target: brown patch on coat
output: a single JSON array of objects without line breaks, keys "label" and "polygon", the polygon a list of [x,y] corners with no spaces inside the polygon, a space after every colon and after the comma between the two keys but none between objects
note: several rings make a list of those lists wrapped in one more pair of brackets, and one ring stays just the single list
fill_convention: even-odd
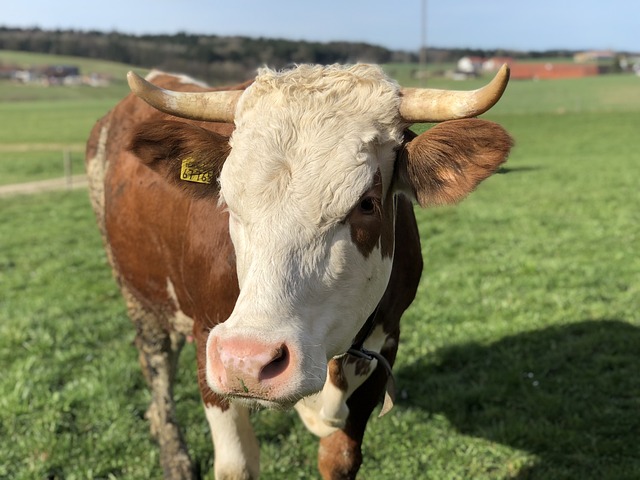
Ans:
[{"label": "brown patch on coat", "polygon": [[318,453],[318,467],[323,479],[350,479],[355,478],[362,462],[361,438],[355,438],[348,432],[344,430],[339,430],[326,437],[321,438]]},{"label": "brown patch on coat", "polygon": [[423,268],[423,262],[420,241],[420,235],[416,221],[412,203],[405,196],[397,196],[396,201],[395,230],[395,240],[392,269],[387,288],[378,305],[378,312],[376,316],[376,325],[382,325],[385,333],[397,339],[401,315],[412,302],[415,297]]},{"label": "brown patch on coat", "polygon": [[380,238],[380,242],[381,254],[383,258],[392,258],[394,250],[395,240],[395,223],[397,204],[397,197],[391,193],[391,188],[384,203],[382,218],[382,224]]},{"label": "brown patch on coat", "polygon": [[391,257],[393,249],[393,231],[395,211],[394,199],[391,193],[384,200],[382,196],[383,188],[381,175],[379,169],[374,176],[373,185],[359,200],[357,204],[347,217],[351,230],[351,239],[364,257],[368,258],[374,249],[379,246],[383,257]]},{"label": "brown patch on coat", "polygon": [[[374,326],[382,325],[384,331],[387,335],[391,334],[397,340],[400,318],[405,309],[409,306],[415,297],[423,266],[420,242],[420,237],[411,201],[403,196],[395,196],[395,224],[393,230],[394,243],[393,248],[393,261],[391,275],[386,289],[377,307]],[[369,328],[365,326],[356,336],[353,343],[361,343],[365,341],[365,335]]]},{"label": "brown patch on coat", "polygon": [[332,358],[328,363],[327,368],[327,374],[330,381],[335,387],[342,391],[346,391],[348,388],[348,383],[342,367],[342,363],[343,359]]},{"label": "brown patch on coat", "polygon": [[364,376],[368,375],[371,369],[371,360],[353,356],[354,355],[348,355],[345,361],[345,364],[354,364],[354,373],[358,376]]}]

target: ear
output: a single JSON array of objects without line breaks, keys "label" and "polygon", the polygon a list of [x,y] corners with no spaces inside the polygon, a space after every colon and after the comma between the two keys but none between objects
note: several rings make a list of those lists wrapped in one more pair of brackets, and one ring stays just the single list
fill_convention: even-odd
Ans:
[{"label": "ear", "polygon": [[418,136],[411,134],[398,155],[396,170],[399,189],[416,199],[422,207],[456,203],[473,191],[480,182],[495,172],[501,164],[505,162],[513,143],[508,133],[499,124],[479,119],[467,119],[442,122]]},{"label": "ear", "polygon": [[218,194],[218,178],[223,165],[231,149],[228,142],[228,138],[200,127],[182,122],[166,120],[143,122],[133,132],[128,149],[138,157],[140,161],[164,177],[170,182],[184,188],[190,193],[200,197]]}]

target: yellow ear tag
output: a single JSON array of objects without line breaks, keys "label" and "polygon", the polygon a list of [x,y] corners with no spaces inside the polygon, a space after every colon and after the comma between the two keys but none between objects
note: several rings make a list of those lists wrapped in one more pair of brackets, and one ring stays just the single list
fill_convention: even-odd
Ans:
[{"label": "yellow ear tag", "polygon": [[187,157],[182,160],[180,177],[182,181],[186,181],[205,184],[211,184],[212,182],[211,173],[207,172],[203,172],[199,171],[193,167],[193,160],[191,157]]}]

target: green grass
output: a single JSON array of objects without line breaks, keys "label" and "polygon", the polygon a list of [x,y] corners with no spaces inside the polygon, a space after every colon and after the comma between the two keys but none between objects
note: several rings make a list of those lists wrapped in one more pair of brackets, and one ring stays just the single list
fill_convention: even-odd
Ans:
[{"label": "green grass", "polygon": [[[6,478],[105,478],[113,471],[124,473],[119,456],[126,456],[131,463],[149,465],[153,451],[141,452],[142,458],[132,458],[128,438],[144,409],[145,397],[135,364],[136,353],[129,351],[130,330],[123,316],[123,309],[106,266],[100,240],[92,228],[94,222],[86,202],[86,192],[15,198],[3,201],[1,217],[3,245],[0,257],[0,288],[2,292],[0,362],[11,367],[1,380],[0,395],[2,442],[0,449],[0,476]],[[115,397],[132,399],[126,408],[119,402],[104,401]],[[139,467],[130,478],[147,478],[143,469]]]},{"label": "green grass", "polygon": [[0,121],[3,127],[0,131],[0,144],[6,146],[14,144],[22,145],[32,143],[43,143],[52,142],[60,144],[69,144],[80,145],[84,144],[94,123],[116,103],[117,99],[81,99],[79,100],[50,100],[8,103],[0,104]]},{"label": "green grass", "polygon": [[568,113],[635,112],[640,111],[640,80],[637,76],[626,74],[607,75],[577,79],[567,79],[547,81],[511,81],[504,96],[504,101],[499,102],[495,108],[494,114],[521,114],[528,115],[536,113],[555,113],[559,114]]},{"label": "green grass", "polygon": [[[387,417],[370,420],[364,446],[365,462],[359,478],[483,479],[559,479],[628,480],[640,478],[637,436],[640,429],[640,258],[636,252],[640,241],[640,155],[636,140],[640,109],[634,96],[623,106],[612,99],[621,91],[632,86],[631,77],[611,77],[585,82],[526,82],[510,84],[505,104],[488,115],[513,133],[517,145],[507,166],[458,206],[416,211],[422,236],[425,270],[416,301],[404,317],[401,344],[395,371],[398,393],[397,405]],[[0,363],[5,366],[0,382],[0,477],[15,479],[50,478],[160,478],[158,454],[143,416],[149,400],[132,342],[134,334],[106,262],[86,193],[75,191],[0,199]],[[262,411],[253,416],[261,442],[263,479],[316,478],[316,440],[291,413]],[[181,360],[177,394],[178,410],[194,459],[211,479],[212,448],[195,381],[193,348],[188,344]],[[592,99],[591,107],[572,107],[559,114],[556,107],[566,100],[560,91]],[[53,127],[48,139],[44,131],[37,142],[55,143],[60,132]]]}]

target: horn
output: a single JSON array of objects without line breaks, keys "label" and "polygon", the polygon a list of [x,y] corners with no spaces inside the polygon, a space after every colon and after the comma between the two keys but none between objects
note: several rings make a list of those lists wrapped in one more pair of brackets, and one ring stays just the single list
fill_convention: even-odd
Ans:
[{"label": "horn", "polygon": [[243,91],[239,90],[204,92],[178,92],[161,88],[154,85],[130,70],[127,75],[127,79],[132,92],[151,106],[161,111],[178,117],[201,121],[233,123],[236,105]]},{"label": "horn", "polygon": [[508,65],[504,64],[490,83],[480,89],[472,91],[460,91],[431,89],[405,88],[401,89],[401,104],[399,110],[401,118],[409,123],[426,123],[474,117],[486,112],[498,102],[506,88],[509,79],[510,71]]}]

